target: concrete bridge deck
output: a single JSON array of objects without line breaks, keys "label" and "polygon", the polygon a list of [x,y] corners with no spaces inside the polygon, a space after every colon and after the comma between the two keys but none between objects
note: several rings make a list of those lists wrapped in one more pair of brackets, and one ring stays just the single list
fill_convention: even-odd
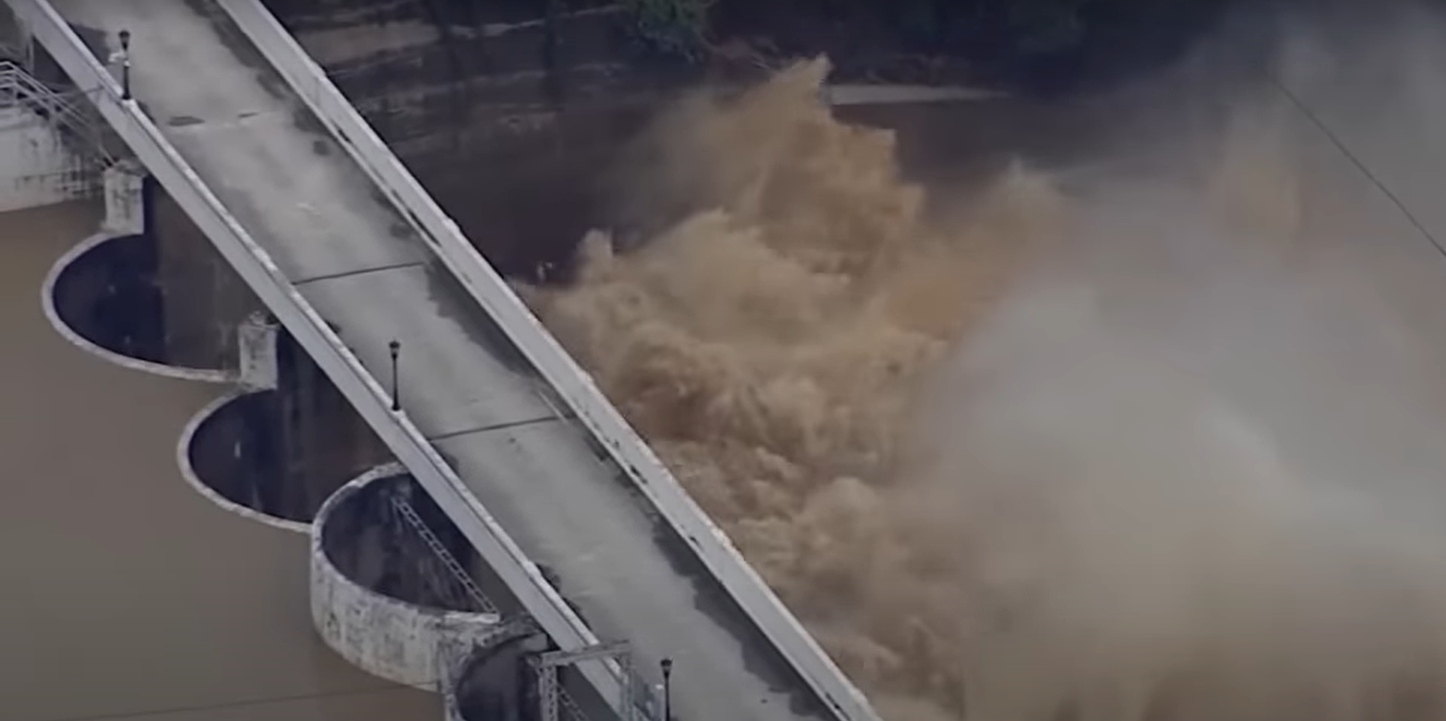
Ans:
[{"label": "concrete bridge deck", "polygon": [[307,300],[326,318],[377,379],[390,378],[389,340],[402,344],[401,393],[407,414],[449,459],[460,477],[534,561],[552,567],[560,581],[560,590],[601,638],[631,640],[638,663],[650,678],[663,656],[675,659],[674,710],[681,719],[736,721],[797,718],[796,693],[812,696],[730,604],[677,564],[657,523],[591,449],[583,431],[558,413],[536,378],[509,362],[499,335],[465,294],[454,290],[428,250],[330,136],[311,124],[303,106],[211,4],[184,0],[58,0],[53,5],[71,25],[113,39],[122,28],[132,32],[133,90],[163,133],[258,244],[266,250]]}]

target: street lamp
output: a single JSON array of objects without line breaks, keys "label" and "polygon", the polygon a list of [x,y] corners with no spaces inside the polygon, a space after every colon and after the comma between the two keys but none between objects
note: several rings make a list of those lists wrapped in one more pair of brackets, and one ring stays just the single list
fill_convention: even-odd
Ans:
[{"label": "street lamp", "polygon": [[663,658],[660,663],[663,677],[663,721],[671,721],[671,703],[670,680],[673,663],[672,659],[668,658]]},{"label": "street lamp", "polygon": [[392,411],[400,411],[399,385],[398,374],[398,363],[400,347],[400,343],[396,340],[392,340],[389,345],[391,362],[392,380]]},{"label": "street lamp", "polygon": [[120,61],[122,65],[122,100],[132,100],[130,76],[131,61],[129,52],[131,35],[129,31],[124,29],[119,32],[119,38],[121,46]]}]

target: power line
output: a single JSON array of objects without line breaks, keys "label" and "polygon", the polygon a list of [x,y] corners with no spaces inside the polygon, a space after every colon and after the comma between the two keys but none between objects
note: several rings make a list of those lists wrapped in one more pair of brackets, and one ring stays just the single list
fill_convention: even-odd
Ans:
[{"label": "power line", "polygon": [[1402,200],[1357,157],[1337,134],[1333,132],[1309,106],[1272,73],[1265,71],[1264,76],[1273,85],[1316,127],[1326,136],[1329,140],[1399,211],[1436,250],[1442,257],[1446,259],[1446,248],[1409,209]]}]

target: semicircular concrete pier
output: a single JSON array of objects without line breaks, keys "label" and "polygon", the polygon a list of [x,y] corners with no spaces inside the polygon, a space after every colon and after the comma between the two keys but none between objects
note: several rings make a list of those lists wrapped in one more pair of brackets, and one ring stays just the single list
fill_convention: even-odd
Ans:
[{"label": "semicircular concrete pier", "polygon": [[121,366],[166,377],[217,383],[233,381],[234,374],[224,369],[192,368],[168,364],[161,295],[155,281],[153,241],[143,235],[117,235],[103,232],[88,237],[60,257],[51,268],[42,287],[42,309],[54,328],[66,339],[83,350]]},{"label": "semicircular concrete pier", "polygon": [[488,644],[471,648],[455,657],[450,681],[443,690],[444,714],[447,721],[515,721],[529,716],[524,710],[528,704],[528,696],[535,683],[525,659],[529,656],[548,650],[548,640],[525,625],[502,631]]},{"label": "semicircular concrete pier", "polygon": [[[314,624],[326,644],[353,664],[383,679],[436,691],[445,686],[458,655],[490,643],[509,629],[487,599],[479,599],[462,584],[421,537],[413,522],[420,520],[478,587],[495,590],[467,542],[400,465],[391,464],[373,469],[343,486],[324,503],[311,527],[311,607]],[[396,508],[398,500],[411,510],[413,521]]]},{"label": "semicircular concrete pier", "polygon": [[182,431],[176,449],[177,461],[182,477],[199,493],[226,510],[271,526],[301,533],[308,532],[314,512],[304,498],[299,498],[283,483],[278,483],[265,469],[276,464],[268,462],[276,452],[269,434],[255,432],[265,425],[264,418],[275,392],[236,390],[213,400],[194,415]]}]

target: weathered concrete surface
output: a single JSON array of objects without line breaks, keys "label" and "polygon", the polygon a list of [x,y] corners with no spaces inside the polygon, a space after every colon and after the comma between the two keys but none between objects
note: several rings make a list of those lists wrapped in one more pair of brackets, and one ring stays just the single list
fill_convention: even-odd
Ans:
[{"label": "weathered concrete surface", "polygon": [[255,296],[175,202],[154,181],[146,180],[146,231],[155,241],[158,259],[157,278],[165,298],[163,309],[168,353],[176,364],[191,367],[236,370],[239,357],[237,327],[247,318],[264,308]]},{"label": "weathered concrete surface", "polygon": [[102,173],[104,192],[105,215],[102,225],[103,231],[117,235],[140,235],[146,228],[144,187],[146,170],[133,160],[125,160],[105,169]]},{"label": "weathered concrete surface", "polygon": [[278,342],[282,331],[278,323],[266,313],[256,312],[237,328],[240,359],[236,381],[246,390],[274,390],[279,386],[280,372],[278,361]]},{"label": "weathered concrete surface", "polygon": [[513,369],[474,307],[427,273],[425,252],[332,141],[298,124],[297,106],[263,70],[249,48],[233,49],[209,20],[182,0],[63,0],[55,5],[71,22],[113,34],[126,27],[135,35],[133,83],[137,94],[179,150],[321,313],[340,327],[340,333],[377,378],[390,377],[387,340],[402,341],[401,384],[405,408],[454,461],[462,478],[532,557],[556,571],[562,591],[602,637],[632,640],[641,670],[653,671],[662,657],[673,657],[681,670],[673,689],[678,716],[699,720],[796,719],[801,685],[762,639],[757,638],[726,596],[707,586],[701,573],[681,563],[669,538],[590,449],[580,430],[560,419],[529,378]]},{"label": "weathered concrete surface", "polygon": [[[282,521],[281,527],[304,529],[329,497],[358,473],[378,463],[385,456],[381,445],[323,376],[300,386],[289,382],[275,390],[238,395],[193,421],[181,439],[185,469],[196,481],[230,503]],[[307,405],[305,400],[316,395],[325,396],[330,402],[321,406]]]},{"label": "weathered concrete surface", "polygon": [[244,390],[191,422],[182,438],[180,453],[185,470],[196,483],[230,503],[282,522],[282,527],[305,529],[329,496],[360,473],[390,459],[390,453],[328,377],[269,314],[258,311],[232,331],[238,339],[239,369],[233,379]]},{"label": "weathered concrete surface", "polygon": [[0,212],[45,206],[94,196],[100,187],[94,166],[61,138],[58,132],[29,110],[19,106],[7,106],[4,97],[0,95]]},{"label": "weathered concrete surface", "polygon": [[279,334],[276,345],[277,381],[277,402],[272,416],[263,420],[262,430],[273,434],[285,453],[274,469],[285,487],[304,486],[314,490],[306,500],[308,511],[314,513],[330,493],[363,471],[392,458],[390,452],[330,380],[296,342],[284,331]]},{"label": "weathered concrete surface", "polygon": [[[180,460],[187,478],[234,510],[247,509],[287,527],[304,529],[327,497],[361,471],[389,458],[385,448],[311,359],[263,313],[254,313],[237,327],[227,317],[201,322],[215,329],[203,338],[172,332],[172,321],[215,306],[218,295],[241,301],[236,310],[259,303],[203,237],[163,248],[144,218],[160,188],[122,167],[107,172],[106,226],[136,233],[116,236],[105,232],[83,242],[63,255],[44,283],[44,305],[57,330],[81,348],[127,368],[175,378],[227,383],[239,380],[253,390],[275,391],[234,397],[192,421],[181,439]],[[169,269],[194,267],[184,261],[197,261],[232,282],[217,288],[198,284],[193,276],[162,276],[164,251],[181,257]],[[215,368],[186,367],[185,359],[213,358]],[[194,226],[182,215],[167,230]],[[238,357],[218,356],[220,350],[235,352]],[[208,272],[200,280],[216,279]]]},{"label": "weathered concrete surface", "polygon": [[43,300],[59,331],[76,344],[115,363],[158,375],[225,384],[235,380],[241,354],[238,327],[247,311],[260,303],[207,241],[140,166],[128,160],[103,170],[105,216],[102,232],[70,249],[48,276]]},{"label": "weathered concrete surface", "polygon": [[371,521],[345,517],[365,513],[355,501],[371,487],[394,479],[406,470],[394,465],[374,469],[343,486],[322,507],[311,529],[311,614],[316,627],[325,643],[348,661],[381,678],[434,691],[449,677],[451,648],[482,644],[497,632],[501,618],[497,614],[454,610],[416,604],[382,594],[347,576],[333,559],[335,544],[353,542],[356,521]]},{"label": "weathered concrete surface", "polygon": [[443,702],[446,721],[524,721],[535,718],[534,708],[535,672],[528,668],[526,656],[545,650],[545,639],[521,634],[500,639],[459,659],[451,684],[443,690]]}]

